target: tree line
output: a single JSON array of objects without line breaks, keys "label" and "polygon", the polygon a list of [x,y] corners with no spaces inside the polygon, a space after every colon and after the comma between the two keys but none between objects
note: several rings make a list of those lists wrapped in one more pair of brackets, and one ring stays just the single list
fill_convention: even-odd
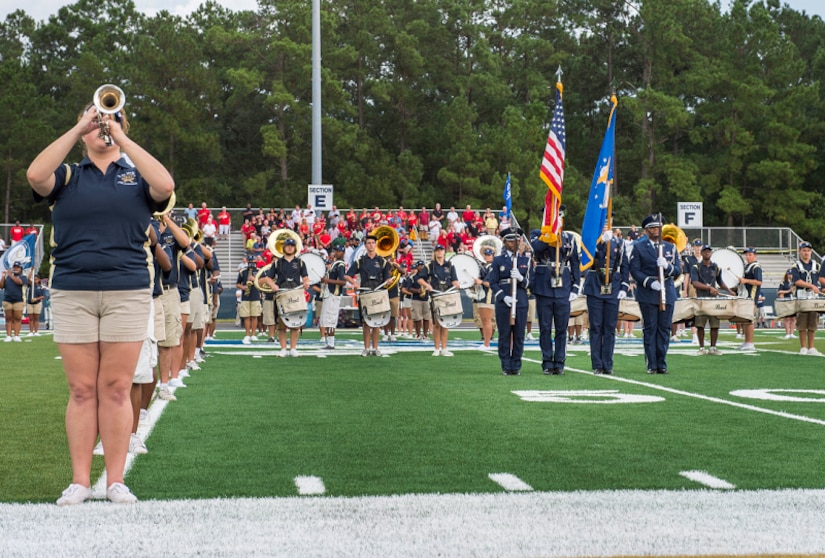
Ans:
[{"label": "tree line", "polygon": [[[606,124],[611,91],[618,94],[614,220],[628,225],[657,210],[673,221],[677,201],[704,201],[705,225],[787,225],[814,242],[823,242],[825,178],[825,102],[819,87],[825,72],[825,26],[821,20],[772,1],[734,0],[728,13],[706,0],[335,0],[322,2],[323,182],[334,185],[338,207],[411,207],[447,205],[501,208],[506,174],[511,173],[514,210],[521,223],[539,226],[546,190],[538,172],[552,116],[557,68],[563,69],[568,159],[562,199],[567,206],[567,227],[579,229]],[[72,125],[99,85],[112,82],[125,90],[133,137],[166,164],[175,177],[179,201],[231,206],[291,207],[304,201],[311,173],[311,3],[306,0],[259,0],[257,11],[230,11],[209,0],[185,18],[163,11],[151,17],[137,11],[132,0],[79,0],[40,22],[20,8],[0,23],[0,137],[5,199],[5,220],[48,220],[47,208],[33,205],[24,170],[39,151]]]}]

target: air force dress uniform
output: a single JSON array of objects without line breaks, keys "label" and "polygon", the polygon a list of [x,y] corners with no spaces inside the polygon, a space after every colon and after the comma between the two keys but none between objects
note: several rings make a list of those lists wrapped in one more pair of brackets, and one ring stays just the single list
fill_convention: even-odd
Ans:
[{"label": "air force dress uniform", "polygon": [[[521,369],[528,305],[527,289],[530,284],[532,275],[532,264],[529,257],[521,255],[516,257],[516,269],[512,268],[514,252],[508,248],[517,251],[517,243],[522,231],[518,229],[504,229],[500,233],[505,242],[502,254],[494,258],[490,272],[486,278],[490,286],[495,304],[495,316],[499,332],[498,343],[498,351],[503,375],[518,375]],[[511,308],[514,301],[516,305],[515,324],[510,325]],[[512,281],[516,282],[516,300],[512,301]],[[507,246],[510,241],[515,241],[516,245]]]},{"label": "air force dress uniform", "polygon": [[[639,303],[644,325],[644,346],[648,373],[667,374],[666,354],[668,350],[674,306],[677,295],[673,280],[681,274],[680,259],[674,244],[659,240],[662,245],[662,258],[659,257],[658,246],[651,238],[645,236],[634,242],[629,262],[630,274],[637,284],[636,299]],[[661,224],[656,216],[650,215],[643,220],[644,230],[659,229],[655,237],[660,238]],[[659,307],[662,288],[666,296],[666,303],[664,311],[660,311]],[[659,268],[663,270],[664,286],[659,280]]]},{"label": "air force dress uniform", "polygon": [[[590,326],[590,347],[592,368],[596,374],[613,374],[613,357],[619,310],[619,301],[627,297],[629,286],[629,264],[623,240],[613,238],[611,231],[606,231],[597,246],[592,268],[587,272],[585,278],[584,293],[587,297],[587,303]],[[609,252],[609,268],[607,256]]]},{"label": "air force dress uniform", "polygon": [[[545,374],[563,374],[566,355],[567,331],[570,314],[570,303],[581,294],[581,274],[578,243],[571,232],[562,232],[562,245],[559,249],[559,265],[557,270],[556,263],[556,247],[549,245],[538,238],[532,242],[533,253],[536,263],[535,271],[531,288],[536,297],[536,308],[540,331],[540,345],[542,353],[542,367]],[[555,326],[555,340],[551,336],[551,331]]]}]

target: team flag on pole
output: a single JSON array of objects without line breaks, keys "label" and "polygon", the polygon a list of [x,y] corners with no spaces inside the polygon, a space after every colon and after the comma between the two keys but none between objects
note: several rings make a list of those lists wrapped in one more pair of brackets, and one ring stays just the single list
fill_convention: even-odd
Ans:
[{"label": "team flag on pole", "polygon": [[503,198],[505,202],[508,220],[511,218],[512,206],[512,201],[511,182],[510,173],[508,172],[504,190]]},{"label": "team flag on pole", "polygon": [[30,233],[17,242],[10,246],[4,253],[0,262],[0,270],[11,270],[15,262],[20,262],[24,271],[34,266],[36,239],[36,233]]},{"label": "team flag on pole", "polygon": [[549,189],[545,198],[545,205],[541,230],[541,240],[549,244],[555,244],[562,229],[562,221],[560,212],[563,184],[566,144],[566,137],[563,105],[562,101],[563,87],[561,81],[561,68],[559,68],[556,89],[556,103],[549,134],[540,170],[540,176]]},{"label": "team flag on pole", "polygon": [[614,180],[615,112],[618,103],[616,96],[611,95],[611,107],[608,125],[594,173],[581,233],[582,237],[582,250],[580,267],[582,271],[592,267],[597,244],[607,219],[611,189]]}]

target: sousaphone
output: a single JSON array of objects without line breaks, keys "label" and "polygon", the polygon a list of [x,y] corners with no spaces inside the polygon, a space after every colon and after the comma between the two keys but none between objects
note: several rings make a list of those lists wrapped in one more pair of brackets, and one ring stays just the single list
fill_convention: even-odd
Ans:
[{"label": "sousaphone", "polygon": [[494,255],[499,255],[503,246],[503,241],[498,236],[492,235],[482,235],[474,241],[472,249],[473,253],[478,260],[484,262],[483,254],[484,248],[492,248],[494,251]]},{"label": "sousaphone", "polygon": [[[376,253],[380,256],[388,259],[393,263],[395,260],[395,254],[398,248],[400,241],[397,231],[392,227],[384,225],[378,227],[369,234],[376,237]],[[394,266],[392,271],[392,275],[390,279],[384,287],[388,290],[396,286],[401,277],[401,273],[399,269]]]},{"label": "sousaphone", "polygon": [[277,229],[269,234],[266,245],[275,258],[281,258],[284,256],[283,247],[286,240],[291,238],[296,242],[296,256],[301,253],[303,247],[301,239],[297,233],[290,229]]}]

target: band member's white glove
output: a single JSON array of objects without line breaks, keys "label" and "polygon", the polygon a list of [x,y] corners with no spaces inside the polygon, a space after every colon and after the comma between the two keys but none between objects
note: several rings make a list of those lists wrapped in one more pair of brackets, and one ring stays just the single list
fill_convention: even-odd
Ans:
[{"label": "band member's white glove", "polygon": [[576,293],[572,292],[571,292],[569,296],[569,301],[571,302],[575,300],[578,296]]},{"label": "band member's white glove", "polygon": [[512,268],[511,270],[510,277],[515,280],[521,283],[524,279],[524,277],[517,268]]},{"label": "band member's white glove", "polygon": [[503,302],[509,307],[512,307],[513,303],[513,298],[510,296],[508,295],[503,298]]},{"label": "band member's white glove", "polygon": [[655,291],[662,291],[662,286],[661,284],[657,279],[650,284],[650,288]]},{"label": "band member's white glove", "polygon": [[657,266],[661,268],[666,268],[668,265],[667,259],[664,257],[658,257],[657,260]]},{"label": "band member's white glove", "polygon": [[617,296],[617,299],[620,300],[627,298],[627,293],[624,291],[620,291]]},{"label": "band member's white glove", "polygon": [[613,236],[613,232],[609,230],[605,230],[607,231],[604,231],[601,237],[601,238],[604,243],[608,243],[612,240]]}]

